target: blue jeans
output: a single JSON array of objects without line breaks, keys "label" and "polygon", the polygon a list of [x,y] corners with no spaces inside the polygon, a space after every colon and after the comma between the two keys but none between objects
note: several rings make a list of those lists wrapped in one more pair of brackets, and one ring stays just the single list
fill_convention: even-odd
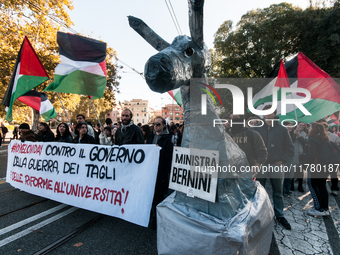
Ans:
[{"label": "blue jeans", "polygon": [[283,194],[288,194],[290,193],[291,183],[292,178],[286,178],[285,176],[283,183]]},{"label": "blue jeans", "polygon": [[284,216],[283,211],[284,207],[283,196],[283,187],[284,173],[282,172],[274,173],[270,173],[266,172],[268,173],[261,173],[257,175],[256,180],[259,181],[262,186],[265,187],[266,181],[268,177],[270,181],[272,186],[273,194],[273,200],[274,212],[276,217],[282,217]]},{"label": "blue jeans", "polygon": [[291,181],[294,175],[293,165],[289,162],[288,163],[284,165],[290,168],[290,172],[286,172],[284,173],[283,190],[283,194],[289,194],[290,192],[291,185]]}]

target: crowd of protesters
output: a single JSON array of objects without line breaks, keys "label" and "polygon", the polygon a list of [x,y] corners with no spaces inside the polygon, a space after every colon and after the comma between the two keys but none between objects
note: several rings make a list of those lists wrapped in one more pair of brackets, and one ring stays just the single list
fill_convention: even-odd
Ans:
[{"label": "crowd of protesters", "polygon": [[[277,221],[286,229],[291,229],[291,226],[284,216],[284,198],[290,196],[295,189],[295,179],[298,183],[297,192],[304,192],[303,180],[306,164],[318,164],[324,165],[325,161],[320,157],[324,141],[330,141],[335,144],[340,145],[340,134],[335,129],[331,130],[326,121],[322,120],[311,124],[300,122],[296,124],[287,121],[283,124],[278,121],[273,122],[272,119],[279,120],[275,113],[265,115],[263,119],[253,118],[246,120],[241,115],[231,115],[225,118],[228,122],[224,125],[226,133],[231,136],[233,140],[244,152],[252,171],[253,178],[265,186],[267,178],[271,182],[273,193],[273,207]],[[156,228],[156,207],[165,197],[169,193],[168,189],[173,147],[181,145],[184,124],[180,125],[172,122],[168,124],[164,118],[160,116],[156,117],[152,126],[132,123],[132,112],[128,109],[124,109],[121,115],[122,122],[113,123],[111,119],[107,117],[104,127],[99,123],[94,127],[86,121],[85,116],[81,114],[77,114],[77,125],[69,127],[67,123],[59,123],[56,138],[47,123],[38,123],[38,133],[36,134],[30,129],[28,124],[24,123],[18,127],[21,141],[59,142],[91,144],[98,144],[110,146],[114,145],[139,144],[155,144],[161,147],[157,178],[150,219],[150,228]],[[314,202],[314,208],[307,213],[313,216],[324,216],[329,215],[328,204],[328,193],[326,187],[327,174],[321,175],[315,172],[307,171],[307,184]],[[291,171],[275,173],[260,171],[261,168],[270,166],[288,166]],[[331,174],[332,185],[331,190],[333,195],[337,195],[339,190],[337,172]],[[244,123],[247,125],[229,125],[233,123]],[[270,109],[270,104],[262,110]],[[301,169],[304,171],[293,171],[293,169]]]},{"label": "crowd of protesters", "polygon": [[[331,141],[339,156],[340,134],[335,126],[331,130],[327,122],[323,119],[311,124],[301,122],[295,123],[287,121],[281,123],[275,113],[263,116],[263,120],[257,117],[253,117],[246,120],[241,116],[237,115],[225,115],[223,119],[226,121],[225,125],[225,130],[245,153],[249,163],[252,168],[254,179],[259,181],[264,187],[268,178],[271,182],[273,193],[273,206],[276,219],[284,228],[291,229],[289,222],[285,219],[283,210],[284,206],[284,198],[289,197],[295,189],[295,181],[298,182],[297,192],[304,192],[303,183],[304,171],[307,175],[306,181],[314,202],[314,208],[308,211],[308,214],[312,216],[325,216],[329,215],[328,204],[328,194],[326,186],[327,177],[331,176],[331,193],[336,196],[339,192],[337,171],[321,171],[321,173],[312,168],[318,167],[324,169],[328,167],[326,162],[321,156],[324,149],[324,141]],[[290,171],[277,171],[279,172],[260,171],[260,167],[268,167],[269,165],[276,167],[287,166]],[[244,123],[249,126],[237,125],[231,125],[232,122],[237,123]],[[271,108],[271,105],[267,105],[263,110]]]}]

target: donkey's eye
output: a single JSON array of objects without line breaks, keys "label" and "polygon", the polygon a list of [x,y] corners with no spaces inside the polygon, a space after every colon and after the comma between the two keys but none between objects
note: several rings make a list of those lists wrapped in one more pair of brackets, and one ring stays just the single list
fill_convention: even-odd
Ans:
[{"label": "donkey's eye", "polygon": [[190,57],[194,54],[194,49],[190,47],[188,48],[184,51],[184,56],[189,58]]}]

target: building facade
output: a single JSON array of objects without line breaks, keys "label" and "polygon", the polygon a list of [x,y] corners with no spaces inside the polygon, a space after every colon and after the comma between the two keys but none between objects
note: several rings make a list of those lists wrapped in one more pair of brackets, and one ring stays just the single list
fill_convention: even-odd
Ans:
[{"label": "building facade", "polygon": [[111,119],[113,122],[114,123],[120,122],[121,120],[122,105],[118,104],[112,109],[112,111],[106,114],[106,118],[111,118]]},{"label": "building facade", "polygon": [[175,123],[181,123],[184,121],[183,110],[179,105],[175,104],[168,104],[164,107],[162,107],[162,115],[164,118],[174,122]]},{"label": "building facade", "polygon": [[135,99],[128,101],[124,101],[123,108],[127,108],[131,110],[133,114],[133,118],[132,119],[135,124],[142,123],[142,125],[144,125],[150,123],[153,118],[153,116],[154,110],[151,108],[148,100],[136,99]]}]

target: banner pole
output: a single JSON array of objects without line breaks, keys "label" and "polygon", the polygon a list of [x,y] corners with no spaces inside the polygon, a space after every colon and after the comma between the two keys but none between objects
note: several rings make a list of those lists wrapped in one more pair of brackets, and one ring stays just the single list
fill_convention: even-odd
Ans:
[{"label": "banner pole", "polygon": [[97,118],[98,122],[99,123],[101,127],[103,127],[96,112],[96,111],[92,102],[92,99],[89,97],[88,97],[90,101],[92,107]]}]

